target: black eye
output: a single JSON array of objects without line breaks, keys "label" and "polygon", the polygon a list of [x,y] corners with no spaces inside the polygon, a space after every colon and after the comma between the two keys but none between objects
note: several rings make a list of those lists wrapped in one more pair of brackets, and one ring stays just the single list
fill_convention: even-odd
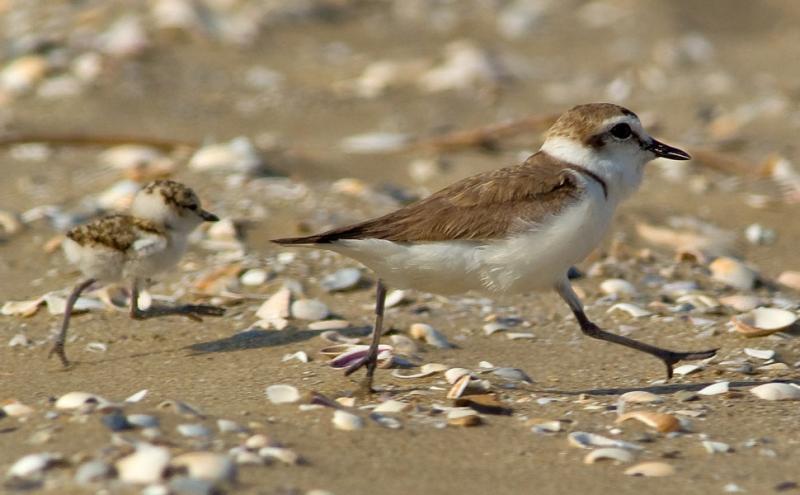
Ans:
[{"label": "black eye", "polygon": [[619,139],[626,139],[632,135],[632,131],[629,125],[625,123],[621,123],[614,126],[609,130],[610,134]]},{"label": "black eye", "polygon": [[198,209],[196,208],[198,208],[196,204],[191,204],[187,206],[188,209],[193,211]]}]

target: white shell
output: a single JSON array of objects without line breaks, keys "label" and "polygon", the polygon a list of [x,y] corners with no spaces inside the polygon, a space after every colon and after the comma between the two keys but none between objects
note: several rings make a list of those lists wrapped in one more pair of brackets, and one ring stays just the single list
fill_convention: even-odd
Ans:
[{"label": "white shell", "polygon": [[697,392],[697,394],[702,395],[710,396],[722,394],[729,392],[729,382],[725,381],[721,381],[707,386]]},{"label": "white shell", "polygon": [[[47,307],[48,313],[52,315],[63,315],[66,309],[66,298],[53,293],[44,295],[44,301]],[[86,297],[79,297],[72,309],[73,314],[79,312],[95,310],[105,310],[105,304],[101,301],[97,299]]]},{"label": "white shell", "polygon": [[535,338],[535,334],[528,332],[507,332],[506,337],[510,340],[518,340],[531,339]]},{"label": "white shell", "polygon": [[663,402],[663,398],[657,395],[650,392],[644,391],[631,391],[625,393],[621,395],[619,399],[624,402],[641,403],[659,403]]},{"label": "white shell", "polygon": [[541,423],[536,424],[532,426],[531,431],[535,433],[556,433],[562,430],[562,425],[561,421],[555,420],[550,421],[545,421]]},{"label": "white shell", "polygon": [[9,63],[0,73],[0,89],[8,91],[12,93],[23,93],[30,90],[43,79],[48,69],[48,63],[46,58],[38,55],[26,55],[18,58]]},{"label": "white shell", "polygon": [[55,462],[60,460],[62,456],[56,453],[50,453],[46,452],[26,455],[15,462],[8,471],[8,477],[12,477],[25,478],[36,474],[44,470]]},{"label": "white shell", "polygon": [[634,457],[632,453],[628,450],[617,448],[609,447],[607,448],[602,448],[594,450],[586,455],[584,459],[584,463],[589,464],[593,464],[600,460],[612,460],[621,463],[627,463],[632,461]]},{"label": "white shell", "polygon": [[785,286],[800,292],[800,271],[785,271],[780,274],[777,278],[777,282]]},{"label": "white shell", "polygon": [[469,385],[471,380],[471,375],[462,375],[453,385],[445,396],[449,399],[456,399],[462,396],[465,391]]},{"label": "white shell", "polygon": [[385,307],[388,308],[396,306],[401,303],[405,301],[407,296],[407,292],[403,290],[393,290],[387,294],[385,301]]},{"label": "white shell", "polygon": [[714,260],[709,266],[713,278],[729,286],[743,290],[749,290],[753,288],[758,277],[756,272],[740,261],[729,257],[721,257]]},{"label": "white shell", "polygon": [[293,318],[305,320],[321,320],[327,317],[330,313],[328,307],[321,301],[314,299],[301,299],[291,303],[291,314]]},{"label": "white shell", "polygon": [[750,392],[760,398],[767,400],[800,400],[800,386],[793,384],[774,382],[760,385],[751,389]]},{"label": "white shell", "polygon": [[743,312],[750,311],[764,304],[764,302],[759,296],[735,294],[728,296],[720,297],[719,300],[722,304],[730,307],[737,311]]},{"label": "white shell", "polygon": [[634,304],[630,303],[617,303],[610,307],[607,311],[607,313],[611,313],[617,311],[621,311],[626,313],[632,317],[637,318],[648,316],[652,314],[651,312]]},{"label": "white shell", "polygon": [[719,453],[725,453],[733,451],[729,444],[713,441],[705,440],[702,441],[702,445],[708,453],[712,454]]},{"label": "white shell", "polygon": [[747,313],[737,316],[732,319],[736,329],[745,336],[754,337],[763,336],[783,330],[791,326],[796,322],[798,318],[796,314],[790,311],[781,309],[759,307]]},{"label": "white shell", "polygon": [[395,400],[391,399],[385,401],[381,403],[373,409],[374,412],[381,413],[398,413],[403,411],[409,408],[410,404]]},{"label": "white shell", "polygon": [[328,292],[346,291],[357,286],[361,279],[362,275],[360,270],[356,268],[343,268],[323,278],[320,283],[321,287]]},{"label": "white shell", "polygon": [[212,144],[204,146],[197,150],[190,160],[188,166],[192,169],[200,171],[222,171],[249,174],[255,172],[261,167],[263,162],[255,146],[245,137],[238,137],[226,143]]},{"label": "white shell", "polygon": [[309,358],[306,352],[302,351],[296,351],[298,352],[285,354],[282,359],[282,362],[286,362],[288,361],[295,360],[299,361],[303,363],[309,363]]},{"label": "white shell", "polygon": [[600,285],[601,291],[607,294],[614,295],[632,296],[636,294],[637,290],[634,285],[627,281],[622,279],[606,279]]},{"label": "white shell", "polygon": [[774,358],[776,354],[774,350],[761,349],[749,348],[744,349],[745,354],[751,357],[764,360],[769,360]]},{"label": "white shell", "polygon": [[109,166],[119,169],[126,169],[144,165],[157,160],[163,159],[164,155],[160,151],[155,148],[143,145],[126,144],[112,147],[100,153],[99,157],[102,162]]},{"label": "white shell", "polygon": [[699,371],[703,369],[703,367],[699,365],[689,364],[679,366],[673,370],[674,375],[683,376]]},{"label": "white shell", "polygon": [[532,383],[531,379],[523,370],[516,368],[504,367],[494,369],[491,373],[496,376],[509,381]]},{"label": "white shell", "polygon": [[267,320],[272,320],[280,318],[288,318],[290,314],[291,291],[287,288],[284,287],[279,290],[263,303],[256,312],[256,316],[260,319]]},{"label": "white shell", "polygon": [[181,468],[185,468],[189,477],[205,480],[213,482],[234,481],[236,477],[236,466],[232,459],[226,455],[222,455],[210,452],[188,452],[175,457],[170,464],[175,467]]},{"label": "white shell", "polygon": [[[330,320],[323,320],[310,322],[308,325],[308,330],[323,331],[323,333],[328,333],[328,331],[348,328],[351,326],[349,321],[338,319],[332,319]],[[347,341],[351,343],[356,343],[360,340],[357,338],[346,338]],[[335,334],[338,332],[331,332]],[[343,340],[339,342],[345,342]]]},{"label": "white shell", "polygon": [[368,417],[382,427],[390,429],[398,429],[402,428],[402,422],[398,419],[394,417],[388,416],[376,412],[372,412]]},{"label": "white shell", "polygon": [[382,132],[374,132],[345,137],[339,144],[340,149],[348,153],[382,153],[398,151],[404,148],[409,143],[409,138],[406,134]]},{"label": "white shell", "polygon": [[249,449],[259,449],[268,446],[270,442],[269,438],[263,434],[254,434],[247,438],[245,442],[245,446]]},{"label": "white shell", "polygon": [[240,280],[243,285],[248,286],[257,286],[261,285],[266,281],[268,277],[268,273],[265,269],[256,268],[254,269],[250,269],[246,271],[240,276]]},{"label": "white shell", "polygon": [[188,437],[207,437],[211,436],[211,430],[204,425],[199,423],[193,423],[191,424],[179,424],[177,427],[177,431],[182,435]]},{"label": "white shell", "polygon": [[64,410],[69,409],[76,409],[88,404],[104,404],[109,402],[107,400],[97,395],[85,392],[70,392],[63,395],[55,402],[55,408]]},{"label": "white shell", "polygon": [[266,394],[269,400],[274,404],[287,404],[297,402],[300,398],[300,394],[297,388],[293,386],[284,384],[277,384],[267,387]]},{"label": "white shell", "polygon": [[7,403],[0,408],[5,414],[11,417],[25,416],[36,411],[31,407],[19,402],[15,400],[11,400],[13,401]]},{"label": "white shell", "polygon": [[0,314],[7,316],[21,316],[26,317],[31,316],[37,312],[40,305],[45,301],[42,297],[34,300],[20,301],[7,301],[0,309]]},{"label": "white shell", "polygon": [[633,450],[642,450],[643,448],[638,445],[624,441],[611,439],[600,435],[578,431],[576,432],[571,432],[567,438],[569,443],[573,446],[587,449],[595,447],[612,447]]},{"label": "white shell", "polygon": [[116,466],[119,478],[122,482],[129,483],[145,484],[156,483],[161,481],[163,474],[169,463],[170,457],[170,453],[168,449],[164,447],[155,446],[148,444],[139,444],[135,452],[117,461]]},{"label": "white shell", "polygon": [[485,335],[489,336],[497,332],[504,331],[509,328],[498,322],[491,322],[483,326],[483,331]]},{"label": "white shell", "polygon": [[259,449],[258,454],[263,458],[270,460],[274,459],[288,465],[295,465],[301,463],[301,456],[294,451],[290,449],[282,447],[275,447],[267,446]]},{"label": "white shell", "polygon": [[466,375],[470,375],[473,373],[469,370],[464,368],[449,368],[445,373],[445,378],[449,384],[453,384],[457,382],[462,376]]},{"label": "white shell", "polygon": [[445,349],[453,348],[454,346],[450,344],[444,334],[435,329],[430,325],[422,323],[415,323],[410,326],[409,333],[411,337],[420,340],[424,340],[425,342],[438,348]]},{"label": "white shell", "polygon": [[675,471],[674,467],[668,464],[660,462],[643,462],[627,469],[624,474],[633,476],[656,477],[660,477],[672,475]]},{"label": "white shell", "polygon": [[334,427],[341,430],[350,431],[358,430],[364,428],[364,422],[362,418],[356,415],[343,410],[335,410],[332,419]]}]

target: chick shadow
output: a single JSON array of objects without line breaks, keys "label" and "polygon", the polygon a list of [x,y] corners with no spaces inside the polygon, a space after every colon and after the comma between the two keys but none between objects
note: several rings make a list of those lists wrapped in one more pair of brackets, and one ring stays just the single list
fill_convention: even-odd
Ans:
[{"label": "chick shadow", "polygon": [[[709,381],[705,382],[660,384],[641,387],[599,388],[594,388],[578,390],[559,390],[550,388],[535,390],[531,387],[528,388],[529,391],[537,393],[559,395],[579,395],[584,394],[594,396],[615,396],[634,391],[645,391],[660,395],[668,395],[683,391],[688,391],[695,392],[715,383],[714,381]],[[744,388],[761,385],[774,382],[800,385],[800,378],[794,378],[790,379],[776,379],[768,381],[756,380],[729,381],[729,386],[732,391],[736,392],[738,388]]]},{"label": "chick shadow", "polygon": [[[298,329],[293,327],[288,327],[282,330],[267,330],[260,328],[249,329],[227,337],[212,341],[198,343],[187,346],[182,349],[190,351],[189,357],[213,353],[230,352],[257,349],[267,347],[274,347],[303,342],[320,336],[325,330]],[[335,330],[346,337],[355,337],[362,338],[370,335],[372,330],[371,326],[354,327],[356,326]]]}]

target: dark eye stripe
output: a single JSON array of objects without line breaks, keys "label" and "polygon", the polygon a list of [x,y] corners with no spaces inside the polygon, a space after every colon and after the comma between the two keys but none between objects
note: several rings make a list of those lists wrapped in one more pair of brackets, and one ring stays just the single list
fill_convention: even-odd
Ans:
[{"label": "dark eye stripe", "polygon": [[610,134],[619,139],[627,139],[632,135],[632,131],[630,127],[627,123],[620,123],[610,128]]}]

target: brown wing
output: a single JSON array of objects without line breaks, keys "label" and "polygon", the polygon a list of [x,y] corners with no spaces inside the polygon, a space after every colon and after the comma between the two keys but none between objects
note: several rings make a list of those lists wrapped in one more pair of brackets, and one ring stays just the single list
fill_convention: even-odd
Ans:
[{"label": "brown wing", "polygon": [[126,215],[116,214],[96,219],[86,224],[73,228],[65,235],[69,238],[81,245],[101,245],[122,251],[128,250],[139,237],[139,232],[145,232],[159,234],[163,234],[163,231],[150,221]]},{"label": "brown wing", "polygon": [[328,243],[346,239],[383,239],[398,242],[417,242],[451,240],[484,240],[501,238],[514,230],[522,222],[537,222],[573,203],[580,195],[576,177],[568,171],[569,165],[540,152],[530,157],[524,164],[488,172],[464,179],[441,190],[426,198],[384,216],[310,236],[274,240],[280,244],[311,244]]}]

